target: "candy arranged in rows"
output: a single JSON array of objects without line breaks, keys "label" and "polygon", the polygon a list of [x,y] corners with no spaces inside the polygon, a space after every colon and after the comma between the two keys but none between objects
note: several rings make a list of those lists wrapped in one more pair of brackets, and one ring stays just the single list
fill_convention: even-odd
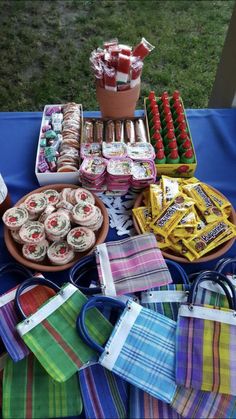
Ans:
[{"label": "candy arranged in rows", "polygon": [[103,157],[107,159],[115,158],[128,157],[134,160],[154,160],[155,156],[155,152],[153,146],[149,143],[130,143],[126,144],[122,142],[113,142],[109,143],[103,142],[99,144],[97,143],[89,143],[81,145],[80,154],[81,158],[83,159],[87,157]]},{"label": "candy arranged in rows", "polygon": [[156,177],[156,169],[153,160],[139,160],[135,161],[127,157],[112,159],[108,160],[101,157],[95,157],[93,158],[85,158],[82,163],[80,169],[80,180],[83,187],[98,192],[107,191],[110,193],[118,193],[123,194],[127,193],[129,188],[131,187],[139,190],[154,182]]},{"label": "candy arranged in rows", "polygon": [[133,120],[110,120],[106,121],[101,119],[85,119],[84,123],[83,132],[83,143],[101,143],[104,141],[108,143],[116,141],[119,142],[133,143],[134,142],[148,142],[147,135],[144,121],[141,117]]},{"label": "candy arranged in rows", "polygon": [[141,42],[133,48],[127,45],[119,44],[118,39],[114,39],[103,44],[103,48],[98,48],[91,53],[90,60],[91,66],[99,86],[106,89],[106,90],[115,91],[127,90],[140,84],[140,80],[143,67],[143,59],[155,48],[144,38],[142,38]]},{"label": "candy arranged in rows", "polygon": [[146,101],[146,110],[150,136],[150,140],[154,147],[156,154],[155,163],[160,164],[173,164],[184,163],[188,164],[195,163],[196,159],[192,141],[186,117],[182,100],[178,91],[175,91],[170,97],[166,91],[160,97],[156,97],[154,92],[151,91],[147,100]]},{"label": "candy arranged in rows", "polygon": [[81,132],[81,120],[82,114],[81,105],[74,103],[70,103],[63,105],[48,105],[45,107],[40,135],[40,147],[37,165],[38,171],[42,173],[49,172],[73,172],[78,170],[79,166],[79,152]]},{"label": "candy arranged in rows", "polygon": [[184,256],[190,261],[196,260],[232,238],[236,237],[236,227],[229,220],[231,212],[231,205],[229,201],[220,194],[195,178],[186,179],[174,178],[170,178],[166,176],[162,176],[160,183],[151,185],[149,190],[145,192],[143,205],[138,208],[134,208],[133,212],[142,233],[147,232],[154,232],[160,248],[180,256]]},{"label": "candy arranged in rows", "polygon": [[103,216],[99,207],[95,206],[95,199],[92,193],[82,188],[73,189],[71,188],[64,188],[60,193],[52,188],[44,191],[45,192],[31,194],[18,206],[13,207],[6,211],[3,216],[3,221],[10,231],[13,238],[18,244],[22,245],[22,253],[25,258],[35,262],[41,262],[47,257],[52,264],[63,265],[70,262],[75,256],[75,252],[85,252],[94,246],[96,239],[95,232],[99,230],[103,223]]}]

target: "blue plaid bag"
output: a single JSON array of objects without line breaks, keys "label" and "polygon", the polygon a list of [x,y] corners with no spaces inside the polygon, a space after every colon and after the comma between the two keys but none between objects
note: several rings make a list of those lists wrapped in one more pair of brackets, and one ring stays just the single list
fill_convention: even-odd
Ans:
[{"label": "blue plaid bag", "polygon": [[79,369],[78,375],[85,414],[87,419],[126,419],[128,416],[129,388],[129,384],[124,380],[103,367],[97,363]]},{"label": "blue plaid bag", "polygon": [[[190,285],[189,284],[188,276],[184,270],[180,265],[173,261],[166,259],[166,263],[170,271],[174,283],[168,285],[157,287],[153,289],[141,292],[140,301],[141,305],[152,310],[168,317],[174,320],[177,320],[178,311],[180,303],[187,301],[187,297]],[[137,388],[138,387],[131,386],[130,391],[130,402],[129,407],[130,417],[133,419],[145,418],[154,419],[176,419],[180,417],[178,413],[168,404],[151,396],[142,390]]]},{"label": "blue plaid bag", "polygon": [[[176,388],[175,377],[175,344],[176,322],[158,313],[143,307],[131,300],[125,304],[121,301],[106,297],[92,297],[83,307],[77,320],[77,329],[81,337],[89,346],[97,351],[100,355],[98,362],[104,367],[118,375],[130,383],[145,391],[149,394],[165,402],[170,403],[173,399]],[[100,308],[107,304],[115,308],[123,310],[104,348],[98,344],[89,336],[85,321],[85,317],[88,310],[94,307]]]}]

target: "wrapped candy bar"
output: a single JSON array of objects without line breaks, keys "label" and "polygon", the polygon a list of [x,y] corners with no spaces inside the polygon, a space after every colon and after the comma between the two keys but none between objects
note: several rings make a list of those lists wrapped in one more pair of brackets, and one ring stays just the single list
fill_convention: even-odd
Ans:
[{"label": "wrapped candy bar", "polygon": [[145,38],[142,38],[141,42],[134,48],[133,52],[133,56],[139,57],[142,61],[155,47],[148,42]]},{"label": "wrapped candy bar", "polygon": [[106,90],[115,91],[117,90],[116,77],[116,72],[114,68],[110,68],[106,66],[104,66],[104,86]]},{"label": "wrapped candy bar", "polygon": [[116,81],[118,82],[125,83],[128,81],[131,63],[130,57],[124,54],[122,54],[120,53],[118,57],[117,69],[116,76]]},{"label": "wrapped candy bar", "polygon": [[143,62],[140,60],[135,60],[131,65],[131,76],[130,87],[132,88],[139,84],[140,84],[141,80],[141,75],[143,66]]}]

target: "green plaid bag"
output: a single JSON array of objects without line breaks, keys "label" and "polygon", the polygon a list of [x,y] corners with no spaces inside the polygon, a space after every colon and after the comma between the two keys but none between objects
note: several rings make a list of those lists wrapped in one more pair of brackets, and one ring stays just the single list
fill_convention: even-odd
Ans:
[{"label": "green plaid bag", "polygon": [[42,367],[32,353],[27,358],[15,363],[8,357],[4,368],[3,383],[3,402],[2,411],[4,419],[38,419],[61,418],[67,416],[79,416],[82,410],[82,401],[79,389],[78,380],[76,374],[64,383],[55,382],[46,372]]},{"label": "green plaid bag", "polygon": [[[82,365],[96,357],[96,352],[89,348],[78,335],[76,329],[76,320],[83,306],[88,300],[75,286],[69,283],[64,285],[61,289],[51,281],[44,279],[29,279],[22,283],[17,290],[16,297],[16,307],[19,313],[24,319],[21,323],[17,325],[17,330],[25,343],[30,349],[51,377],[60,382],[68,380]],[[33,314],[26,318],[20,303],[20,296],[24,289],[28,288],[33,282],[50,287],[57,291],[57,294],[50,299],[45,303]],[[106,318],[97,310],[91,310],[88,314],[87,325],[93,337],[102,344],[106,342],[112,331],[112,326]]]}]

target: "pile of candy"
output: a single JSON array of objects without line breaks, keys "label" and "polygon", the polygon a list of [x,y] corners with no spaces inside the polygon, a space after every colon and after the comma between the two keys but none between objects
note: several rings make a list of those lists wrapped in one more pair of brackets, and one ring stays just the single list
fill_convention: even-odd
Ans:
[{"label": "pile of candy", "polygon": [[64,265],[74,259],[76,252],[83,252],[87,251],[94,246],[96,239],[95,232],[99,230],[103,223],[103,216],[99,207],[95,205],[95,199],[92,193],[82,188],[73,189],[71,188],[64,188],[59,192],[51,188],[40,193],[34,193],[25,199],[23,203],[18,206],[13,207],[6,211],[3,216],[3,221],[10,231],[14,240],[22,246],[22,253],[25,258],[34,262],[49,261],[53,264],[58,265]]},{"label": "pile of candy", "polygon": [[116,91],[127,90],[134,87],[139,84],[143,66],[143,59],[155,48],[144,38],[142,38],[141,42],[133,48],[127,45],[118,44],[118,39],[114,39],[103,44],[103,48],[98,48],[91,52],[90,61],[96,79],[101,87],[111,91]]},{"label": "pile of candy", "polygon": [[[112,194],[123,195],[127,193],[130,187],[134,190],[138,191],[143,188],[154,182],[156,178],[156,169],[153,160],[145,158],[133,160],[129,157],[124,156],[122,157],[118,156],[108,159],[101,157],[95,157],[85,158],[82,163],[80,169],[80,178],[83,187],[94,191],[95,192],[102,192],[106,191],[107,194]],[[121,145],[123,143],[110,143],[114,145],[117,144]],[[149,146],[151,144],[144,143]]]},{"label": "pile of candy", "polygon": [[178,91],[175,91],[171,97],[165,92],[158,98],[156,98],[155,93],[151,91],[146,102],[146,108],[151,142],[155,149],[156,154],[155,163],[158,164],[173,164],[184,163],[188,164],[197,162],[196,161],[194,150],[186,118],[182,100]]},{"label": "pile of candy", "polygon": [[147,135],[143,118],[137,118],[133,120],[111,120],[105,121],[101,119],[85,119],[84,122],[83,135],[82,139],[83,143],[87,144],[94,143],[102,143],[102,141],[111,142],[117,141],[118,142],[148,142]]},{"label": "pile of candy", "polygon": [[156,236],[157,241],[160,248],[173,254],[184,256],[190,261],[196,260],[232,238],[236,236],[236,228],[228,219],[231,213],[231,204],[220,194],[195,178],[186,179],[170,178],[166,176],[162,176],[159,184],[151,184],[149,190],[144,192],[144,201],[141,207],[133,209],[133,213],[142,233],[147,232],[153,232]]},{"label": "pile of candy", "polygon": [[79,151],[81,131],[81,105],[74,103],[70,103],[63,105],[47,105],[45,108],[42,123],[42,128],[40,134],[40,147],[37,166],[39,172],[43,173],[48,172],[74,172],[78,170],[79,166]]}]

